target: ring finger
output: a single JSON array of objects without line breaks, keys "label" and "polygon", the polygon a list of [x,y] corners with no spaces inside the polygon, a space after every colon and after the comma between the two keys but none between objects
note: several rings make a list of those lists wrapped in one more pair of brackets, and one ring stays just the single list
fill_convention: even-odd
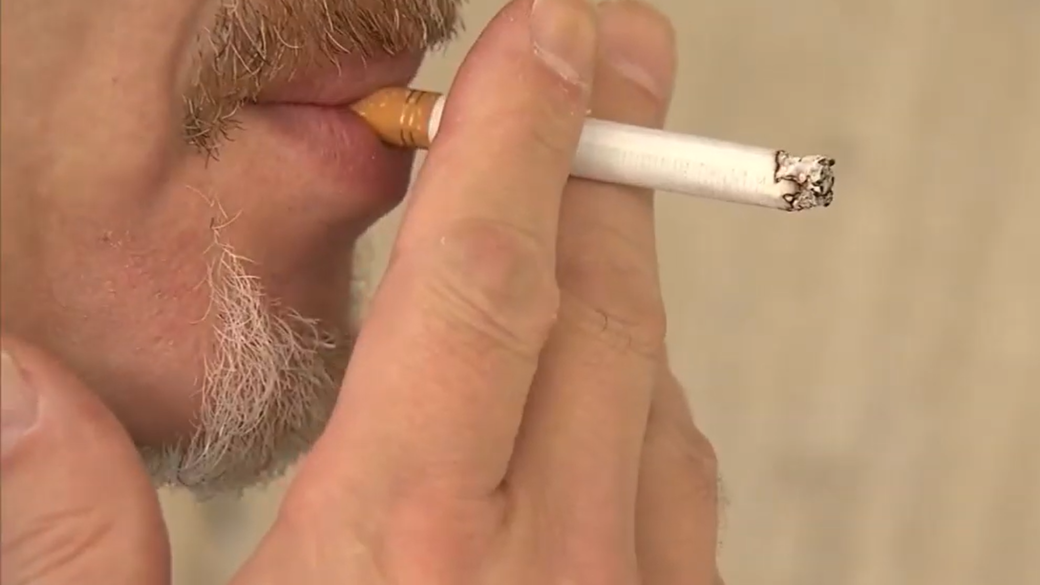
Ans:
[{"label": "ring finger", "polygon": [[[601,542],[607,546],[621,545],[634,552],[634,513],[640,456],[653,386],[664,337],[664,318],[657,268],[652,192],[644,190],[572,179],[563,197],[557,252],[557,278],[562,294],[558,321],[541,358],[515,454],[511,482],[521,492],[542,494],[554,520],[567,527],[567,534],[586,548],[592,539],[623,539],[627,542]],[[658,128],[663,124],[672,89],[676,57],[673,31],[666,17],[642,2],[623,0],[600,4],[600,58],[591,104],[593,117]],[[565,543],[559,550],[563,558],[574,558]]]}]

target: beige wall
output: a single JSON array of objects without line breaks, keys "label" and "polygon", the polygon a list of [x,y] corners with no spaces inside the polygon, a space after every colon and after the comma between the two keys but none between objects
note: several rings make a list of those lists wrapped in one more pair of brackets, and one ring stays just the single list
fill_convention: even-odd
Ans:
[{"label": "beige wall", "polygon": [[[826,212],[794,216],[661,195],[659,224],[675,366],[690,392],[698,420],[718,446],[729,498],[723,556],[729,583],[759,585],[1040,583],[1040,235],[1034,232],[1040,213],[1040,2],[1033,0],[656,0],[676,20],[682,45],[681,83],[670,128],[794,150],[832,152],[840,162],[839,200]],[[196,507],[184,498],[168,498],[180,585],[220,584],[269,518],[277,489],[243,502]],[[421,81],[443,89],[466,46],[501,0],[472,0],[466,41],[430,63]],[[395,224],[392,217],[378,233],[384,248]]]}]

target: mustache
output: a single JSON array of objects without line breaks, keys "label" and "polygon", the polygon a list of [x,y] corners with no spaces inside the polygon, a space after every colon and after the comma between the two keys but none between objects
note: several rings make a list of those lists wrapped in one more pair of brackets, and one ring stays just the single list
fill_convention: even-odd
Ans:
[{"label": "mustache", "polygon": [[453,39],[462,26],[459,13],[464,0],[224,0],[211,24],[199,36],[192,81],[185,96],[185,138],[190,144],[208,150],[233,126],[234,115],[243,104],[253,100],[271,83],[291,77],[296,70],[335,62],[344,53],[366,57],[436,50]]}]

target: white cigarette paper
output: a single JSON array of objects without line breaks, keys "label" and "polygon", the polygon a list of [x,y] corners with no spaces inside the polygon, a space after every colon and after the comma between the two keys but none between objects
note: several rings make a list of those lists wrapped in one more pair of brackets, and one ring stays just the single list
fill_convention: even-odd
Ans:
[{"label": "white cigarette paper", "polygon": [[[672,192],[787,211],[798,211],[829,206],[833,199],[833,159],[822,156],[793,156],[782,150],[774,150],[588,118],[583,129],[572,167],[572,176],[597,181]],[[439,128],[446,98],[441,95],[432,112],[428,130],[430,141],[434,139]]]}]

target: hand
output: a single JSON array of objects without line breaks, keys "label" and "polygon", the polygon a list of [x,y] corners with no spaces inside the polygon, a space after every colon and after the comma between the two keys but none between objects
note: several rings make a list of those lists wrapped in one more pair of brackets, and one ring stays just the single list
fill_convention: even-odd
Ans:
[{"label": "hand", "polygon": [[[715,584],[716,509],[714,456],[692,422],[680,388],[668,370],[664,348],[665,322],[658,279],[651,194],[626,188],[567,179],[584,114],[650,126],[662,125],[673,84],[674,40],[665,18],[640,3],[620,2],[601,5],[598,30],[590,8],[573,0],[542,0],[531,17],[528,0],[517,0],[491,24],[459,73],[439,137],[414,190],[392,259],[356,348],[333,419],[294,480],[274,527],[234,581],[240,585],[306,585],[322,583],[603,583],[663,585]],[[4,362],[3,585],[97,583],[157,585],[168,582],[169,560],[158,507],[125,433],[89,392],[34,350],[5,342],[19,363]],[[19,412],[27,433],[9,433]]]}]

